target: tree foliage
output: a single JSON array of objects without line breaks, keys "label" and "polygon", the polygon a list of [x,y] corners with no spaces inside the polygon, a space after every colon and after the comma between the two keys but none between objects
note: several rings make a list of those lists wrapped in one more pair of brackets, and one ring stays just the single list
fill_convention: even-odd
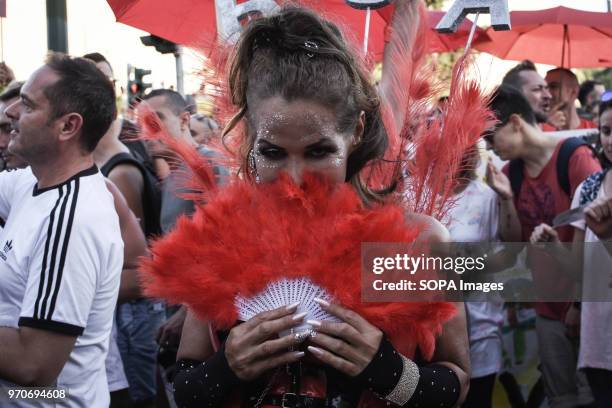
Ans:
[{"label": "tree foliage", "polygon": [[428,8],[431,9],[441,9],[442,5],[443,7],[444,0],[425,0],[425,2]]}]

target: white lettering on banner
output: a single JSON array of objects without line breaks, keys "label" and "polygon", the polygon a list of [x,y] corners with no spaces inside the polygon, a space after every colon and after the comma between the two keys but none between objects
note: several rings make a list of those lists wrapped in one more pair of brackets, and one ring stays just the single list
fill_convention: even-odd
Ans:
[{"label": "white lettering on banner", "polygon": [[459,25],[465,18],[467,14],[480,12],[481,13],[489,13],[491,16],[491,26],[496,30],[511,30],[511,23],[508,8],[507,0],[456,0],[440,22],[437,24],[436,31],[443,33],[451,33],[456,31]]},{"label": "white lettering on banner", "polygon": [[357,9],[375,9],[383,7],[389,5],[393,0],[346,0],[346,3],[350,6]]},{"label": "white lettering on banner", "polygon": [[273,0],[250,0],[237,5],[236,0],[215,0],[215,4],[218,38],[224,41],[234,42],[238,39],[242,26],[242,22],[256,16],[261,15],[265,16],[274,13],[278,8],[278,4]]}]

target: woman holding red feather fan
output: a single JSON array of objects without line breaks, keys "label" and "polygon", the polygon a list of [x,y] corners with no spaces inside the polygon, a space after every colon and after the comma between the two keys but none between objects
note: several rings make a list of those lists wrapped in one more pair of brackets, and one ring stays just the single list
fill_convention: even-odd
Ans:
[{"label": "woman holding red feather fan", "polygon": [[[463,305],[442,302],[398,303],[362,303],[360,299],[360,242],[444,242],[449,234],[430,214],[441,215],[441,197],[450,196],[453,185],[447,174],[453,174],[466,150],[487,126],[486,104],[475,86],[467,84],[451,89],[449,108],[456,110],[439,123],[421,123],[426,111],[415,109],[431,94],[419,66],[425,50],[413,40],[426,31],[410,24],[423,16],[423,6],[414,0],[398,3],[398,17],[413,18],[394,25],[396,40],[391,42],[385,75],[396,84],[392,94],[383,86],[381,98],[336,26],[304,8],[283,8],[275,15],[254,20],[245,28],[230,59],[229,94],[238,111],[228,123],[224,135],[238,134],[243,174],[223,190],[214,190],[212,169],[187,148],[160,134],[187,162],[195,174],[190,187],[215,191],[198,196],[203,203],[191,219],[180,219],[174,232],[152,245],[152,258],[144,262],[143,271],[148,294],[189,306],[178,355],[180,367],[174,380],[176,401],[180,407],[223,406],[363,407],[394,406],[451,407],[463,401],[469,382],[469,350]],[[320,309],[336,320],[305,320],[298,303],[263,312],[241,323],[234,299],[258,295],[271,281],[307,278],[328,292],[332,301],[318,299]],[[405,132],[410,130],[413,162],[402,168]],[[394,159],[391,174],[377,168],[385,155]],[[404,193],[393,193],[399,187],[412,190],[411,203],[400,203]],[[408,172],[413,176],[409,183],[397,176]],[[385,179],[389,188],[374,190],[374,179],[379,187]],[[158,124],[149,122],[148,129],[159,132]],[[290,330],[306,324],[313,330]],[[393,105],[394,110],[385,110],[385,103]]]}]

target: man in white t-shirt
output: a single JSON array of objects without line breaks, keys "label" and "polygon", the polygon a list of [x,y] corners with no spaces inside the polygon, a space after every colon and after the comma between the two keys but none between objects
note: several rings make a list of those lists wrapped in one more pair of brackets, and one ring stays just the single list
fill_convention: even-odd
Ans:
[{"label": "man in white t-shirt", "polygon": [[[104,365],[118,292],[123,261],[123,246],[118,218],[111,195],[93,160],[92,151],[116,116],[115,97],[112,83],[89,61],[55,54],[24,83],[19,100],[7,108],[6,113],[14,126],[8,150],[30,163],[30,168],[0,174],[0,217],[7,221],[0,238],[0,406],[108,407],[109,397]],[[33,401],[22,398],[8,400],[9,388],[52,386],[65,390],[68,396],[53,401],[43,398]]]}]

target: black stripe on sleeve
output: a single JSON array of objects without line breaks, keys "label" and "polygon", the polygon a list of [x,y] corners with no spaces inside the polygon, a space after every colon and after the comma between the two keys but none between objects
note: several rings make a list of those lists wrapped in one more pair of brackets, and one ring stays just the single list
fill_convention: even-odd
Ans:
[{"label": "black stripe on sleeve", "polygon": [[47,318],[51,321],[53,314],[61,284],[68,246],[75,213],[76,206],[78,199],[79,187],[80,183],[78,178],[75,180],[74,191],[69,213],[65,235],[63,242],[60,258],[60,262],[58,267],[56,283],[52,297]]},{"label": "black stripe on sleeve", "polygon": [[25,317],[20,317],[18,324],[21,327],[28,327],[50,331],[73,336],[80,336],[84,332],[84,328],[82,327],[66,323],[49,320],[37,319]]},{"label": "black stripe on sleeve", "polygon": [[45,276],[47,267],[47,260],[49,255],[49,251],[55,217],[55,214],[63,195],[63,187],[60,187],[58,197],[52,210],[50,214],[49,223],[47,231],[47,235],[44,249],[44,253],[40,273],[40,280],[39,285],[38,294],[36,298],[33,316],[35,318],[40,318],[39,311],[40,302],[42,298],[45,280]]},{"label": "black stripe on sleeve", "polygon": [[44,319],[47,314],[47,308],[51,294],[52,287],[57,284],[57,280],[54,284],[54,274],[56,263],[56,259],[64,222],[64,218],[66,211],[66,207],[71,195],[71,182],[66,185],[67,188],[66,195],[62,203],[61,207],[52,249],[51,254],[51,260],[48,275],[48,282],[46,286],[46,289],[41,308],[40,315]]}]

